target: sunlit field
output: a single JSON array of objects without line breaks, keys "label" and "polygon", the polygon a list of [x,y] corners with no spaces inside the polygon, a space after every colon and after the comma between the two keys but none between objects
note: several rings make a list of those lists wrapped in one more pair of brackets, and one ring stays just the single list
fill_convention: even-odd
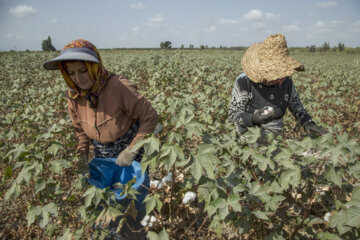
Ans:
[{"label": "sunlit field", "polygon": [[[171,171],[174,179],[161,188],[152,187],[146,201],[148,214],[157,218],[152,227],[146,227],[149,239],[241,239],[310,239],[359,239],[360,233],[360,53],[318,52],[292,52],[292,56],[304,64],[306,71],[292,76],[303,104],[315,122],[326,130],[328,134],[316,139],[309,138],[289,112],[285,115],[283,136],[276,138],[269,136],[270,146],[253,147],[260,134],[259,129],[255,128],[247,132],[247,142],[239,138],[227,115],[234,81],[241,72],[241,58],[244,51],[215,49],[193,50],[174,50],[100,50],[105,67],[113,73],[124,75],[138,86],[139,90],[152,104],[159,114],[163,130],[143,141],[145,152],[142,163],[143,169],[149,167],[151,180],[160,180]],[[0,54],[0,100],[1,104],[0,161],[0,239],[88,239],[92,236],[101,238],[106,235],[106,230],[95,231],[93,225],[101,223],[106,226],[110,220],[121,214],[131,212],[127,206],[115,205],[109,200],[111,192],[86,185],[85,177],[78,175],[74,164],[76,143],[71,123],[67,113],[65,93],[66,85],[58,71],[46,71],[42,66],[44,62],[58,55],[58,52],[11,52]],[[196,192],[196,200],[186,204],[181,201],[187,191]]]}]

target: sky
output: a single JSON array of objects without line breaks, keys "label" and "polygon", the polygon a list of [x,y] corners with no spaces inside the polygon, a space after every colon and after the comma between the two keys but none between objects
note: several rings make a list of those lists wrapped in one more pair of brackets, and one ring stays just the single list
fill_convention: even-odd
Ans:
[{"label": "sky", "polygon": [[249,46],[254,43],[263,41],[267,36],[277,33],[281,33],[285,35],[289,47],[303,47],[313,45],[320,47],[325,41],[329,42],[331,47],[337,46],[339,42],[343,43],[348,47],[355,47],[360,46],[360,0],[207,0],[101,0],[0,0],[0,51],[5,51],[41,50],[41,42],[50,35],[54,47],[59,50],[67,43],[73,40],[81,38],[90,41],[100,49],[107,48],[158,48],[163,41],[171,41],[173,47],[179,47],[183,44],[186,48],[191,44],[197,47],[204,45],[211,47],[228,46]]}]

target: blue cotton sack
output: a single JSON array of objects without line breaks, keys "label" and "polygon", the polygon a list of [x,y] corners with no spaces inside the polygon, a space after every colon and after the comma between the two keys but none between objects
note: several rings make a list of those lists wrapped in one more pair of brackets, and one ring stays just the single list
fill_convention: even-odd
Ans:
[{"label": "blue cotton sack", "polygon": [[125,166],[121,167],[116,164],[116,158],[94,158],[89,162],[90,174],[90,178],[87,179],[89,184],[101,189],[108,188],[113,191],[117,200],[122,200],[126,196],[120,194],[123,192],[121,188],[114,189],[113,186],[116,183],[126,184],[126,183],[134,178],[136,179],[136,182],[131,186],[135,189],[139,191],[140,190],[141,196],[136,196],[140,202],[142,202],[146,194],[141,193],[142,192],[140,189],[142,184],[143,184],[147,175],[146,170],[142,175],[141,167],[140,163],[134,160],[130,166]]}]

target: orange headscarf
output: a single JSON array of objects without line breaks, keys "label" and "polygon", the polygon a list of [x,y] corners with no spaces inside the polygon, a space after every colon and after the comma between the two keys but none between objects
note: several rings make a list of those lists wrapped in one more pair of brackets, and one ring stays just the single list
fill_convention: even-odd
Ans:
[{"label": "orange headscarf", "polygon": [[68,87],[68,96],[73,99],[75,99],[79,96],[86,97],[89,101],[91,107],[96,107],[99,94],[102,89],[106,84],[107,80],[109,79],[112,74],[105,69],[102,62],[100,55],[97,49],[93,44],[88,41],[81,39],[77,39],[65,45],[63,49],[74,48],[87,48],[95,52],[99,61],[99,63],[84,61],[88,70],[91,79],[95,81],[94,86],[89,90],[83,90],[78,87],[71,79],[68,75],[63,65],[63,63],[59,63],[59,68],[66,83]]}]

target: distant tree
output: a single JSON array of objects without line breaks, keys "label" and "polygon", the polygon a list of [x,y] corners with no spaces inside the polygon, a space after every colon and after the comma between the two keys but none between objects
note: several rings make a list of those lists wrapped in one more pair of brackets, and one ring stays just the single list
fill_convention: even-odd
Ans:
[{"label": "distant tree", "polygon": [[189,46],[190,49],[193,49],[194,47],[193,43],[192,45],[191,43]]},{"label": "distant tree", "polygon": [[322,51],[328,51],[330,48],[330,43],[325,41],[323,45],[322,46]]},{"label": "distant tree", "polygon": [[164,41],[166,42],[161,42],[160,47],[162,49],[171,49],[171,42],[169,41]]},{"label": "distant tree", "polygon": [[205,49],[205,46],[204,45],[200,45],[200,49]]},{"label": "distant tree", "polygon": [[309,47],[309,51],[312,52],[316,52],[316,45],[312,45]]},{"label": "distant tree", "polygon": [[340,42],[338,43],[338,47],[339,51],[342,51],[340,52],[344,51],[345,47],[345,44]]},{"label": "distant tree", "polygon": [[55,47],[52,45],[50,36],[49,35],[47,39],[42,41],[42,50],[45,51],[56,51]]},{"label": "distant tree", "polygon": [[184,44],[181,44],[181,49],[184,49]]},{"label": "distant tree", "polygon": [[219,47],[221,50],[223,48],[221,44]]}]

